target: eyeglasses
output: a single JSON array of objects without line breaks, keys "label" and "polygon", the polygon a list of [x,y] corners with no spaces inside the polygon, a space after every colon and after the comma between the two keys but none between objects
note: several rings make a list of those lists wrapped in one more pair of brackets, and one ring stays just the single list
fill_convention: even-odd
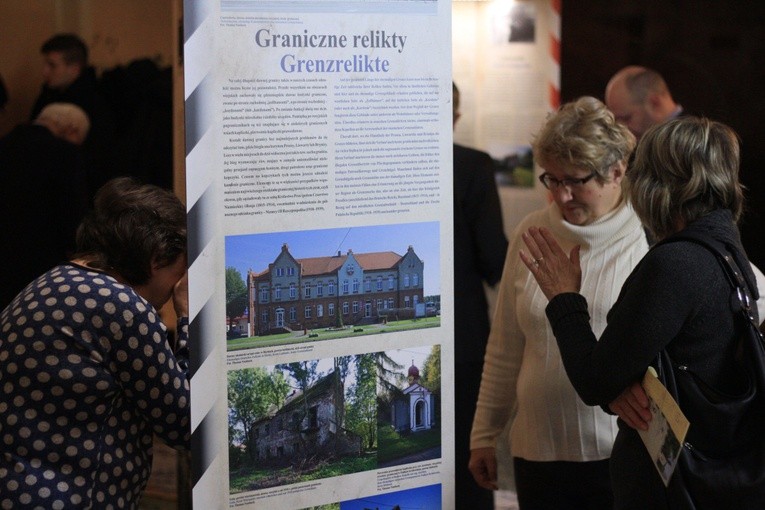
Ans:
[{"label": "eyeglasses", "polygon": [[598,175],[594,170],[591,174],[583,178],[567,178],[559,180],[546,173],[544,173],[539,176],[539,180],[546,189],[551,190],[557,189],[560,185],[570,189],[578,187],[586,183]]}]

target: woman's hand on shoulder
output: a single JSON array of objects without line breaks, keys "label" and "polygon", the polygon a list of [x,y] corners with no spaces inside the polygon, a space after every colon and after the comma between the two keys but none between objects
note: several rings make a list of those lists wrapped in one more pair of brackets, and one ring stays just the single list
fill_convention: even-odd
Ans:
[{"label": "woman's hand on shoulder", "polygon": [[520,250],[519,254],[522,261],[533,275],[546,297],[550,300],[558,294],[570,292],[578,293],[581,286],[581,271],[579,254],[580,246],[574,246],[569,254],[565,253],[549,230],[545,228],[532,227],[522,234],[522,238],[527,247],[528,251]]}]

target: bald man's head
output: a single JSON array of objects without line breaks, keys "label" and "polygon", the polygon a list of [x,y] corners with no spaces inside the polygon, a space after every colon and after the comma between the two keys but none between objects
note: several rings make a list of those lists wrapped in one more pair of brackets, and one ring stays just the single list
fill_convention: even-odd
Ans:
[{"label": "bald man's head", "polygon": [[655,124],[669,119],[678,108],[671,95],[666,83],[660,74],[650,69],[640,66],[627,66],[616,73],[608,82],[605,93],[605,103],[619,122],[627,126],[638,139],[646,130]]}]

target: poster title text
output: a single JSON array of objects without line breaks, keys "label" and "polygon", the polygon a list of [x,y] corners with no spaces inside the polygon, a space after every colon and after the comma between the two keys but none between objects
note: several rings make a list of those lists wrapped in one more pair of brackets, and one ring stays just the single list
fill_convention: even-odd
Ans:
[{"label": "poster title text", "polygon": [[[368,49],[390,49],[402,54],[408,36],[381,30],[371,30],[367,33],[350,35],[340,34],[320,34],[310,33],[306,28],[302,33],[280,34],[265,28],[255,31],[255,43],[262,48],[345,48]],[[301,58],[288,52],[279,60],[281,71],[288,73],[331,73],[346,72],[387,73],[390,68],[390,60],[381,57],[359,54],[344,58],[329,58],[313,59]]]}]

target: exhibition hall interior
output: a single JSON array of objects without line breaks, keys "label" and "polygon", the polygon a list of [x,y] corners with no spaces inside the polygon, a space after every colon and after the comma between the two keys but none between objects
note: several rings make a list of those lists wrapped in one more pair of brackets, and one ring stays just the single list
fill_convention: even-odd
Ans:
[{"label": "exhibition hall interior", "polygon": [[[603,100],[607,82],[616,71],[628,65],[646,66],[661,73],[683,111],[721,121],[735,130],[741,141],[741,180],[745,187],[746,207],[740,226],[743,245],[752,263],[765,269],[765,242],[761,226],[765,219],[765,177],[761,168],[765,155],[765,133],[759,124],[765,116],[765,95],[761,94],[765,76],[765,3],[758,0],[622,0],[453,0],[457,16],[470,3],[501,6],[554,4],[559,13],[559,87],[557,99],[560,105],[586,95]],[[110,105],[113,127],[110,149],[97,157],[103,171],[95,181],[104,182],[107,174],[126,175],[173,190],[183,202],[186,196],[184,102],[184,4],[184,0],[1,0],[0,17],[4,21],[0,36],[0,76],[6,92],[5,104],[0,106],[0,138],[10,134],[17,125],[28,123],[42,82],[43,60],[40,51],[41,44],[55,33],[74,33],[86,42],[102,95]],[[144,510],[179,510],[191,507],[192,466],[188,455],[160,445],[155,448],[153,473],[140,506]],[[546,202],[546,193],[535,178],[530,182],[535,194],[501,187],[501,176],[497,175],[505,232],[508,238],[522,217]],[[476,103],[479,86],[484,107],[492,102],[480,75],[466,70],[463,57],[454,73],[477,80],[458,82],[465,109]],[[515,509],[511,467],[507,462],[499,476],[505,493],[494,505],[497,510]],[[455,130],[455,141],[490,153],[491,147],[479,145],[485,137],[473,137],[464,123]],[[451,36],[453,47],[473,46],[463,31],[454,30]],[[440,305],[431,299],[427,301],[427,313],[435,316]],[[486,288],[488,301],[493,306],[497,291]],[[168,305],[161,312],[172,317],[173,307]],[[455,414],[459,415],[460,401],[455,403]],[[528,87],[547,87],[543,82]],[[503,89],[501,82],[491,88]],[[537,37],[544,33],[538,26]]]}]

